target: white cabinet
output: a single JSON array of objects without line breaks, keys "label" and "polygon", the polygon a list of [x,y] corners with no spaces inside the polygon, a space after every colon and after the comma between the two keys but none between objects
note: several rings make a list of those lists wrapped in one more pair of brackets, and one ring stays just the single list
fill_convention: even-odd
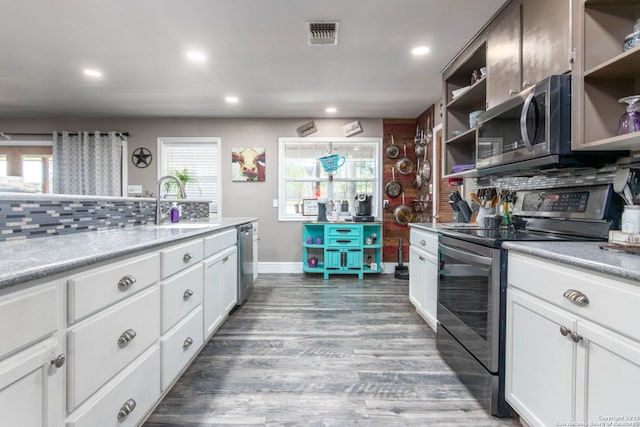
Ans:
[{"label": "white cabinet", "polygon": [[66,355],[64,351],[63,338],[60,332],[62,317],[62,299],[61,284],[55,282],[33,288],[29,288],[0,297],[0,386],[0,424],[8,426],[23,426],[28,427],[61,425],[64,418],[64,374],[66,367]]},{"label": "white cabinet", "polygon": [[191,312],[166,334],[161,338],[162,356],[162,391],[167,390],[176,377],[186,366],[197,353],[203,343],[203,313],[202,306],[198,305],[196,309]]},{"label": "white cabinet", "polygon": [[253,274],[253,280],[256,281],[258,274],[258,244],[259,240],[258,227],[258,222],[252,222],[253,228],[253,270],[252,268]]},{"label": "white cabinet", "polygon": [[205,260],[204,265],[204,339],[206,340],[217,330],[237,301],[237,247],[233,246]]},{"label": "white cabinet", "polygon": [[534,427],[573,422],[585,425],[607,421],[607,417],[636,417],[626,419],[638,422],[638,397],[640,393],[640,331],[637,326],[640,285],[622,279],[618,280],[533,257],[510,253],[507,299],[506,375],[506,399],[525,421]]},{"label": "white cabinet", "polygon": [[415,306],[417,311],[435,331],[437,328],[437,301],[438,295],[437,291],[438,271],[438,235],[436,231],[427,231],[420,229],[412,228],[410,232],[410,269],[409,288],[410,300]]}]

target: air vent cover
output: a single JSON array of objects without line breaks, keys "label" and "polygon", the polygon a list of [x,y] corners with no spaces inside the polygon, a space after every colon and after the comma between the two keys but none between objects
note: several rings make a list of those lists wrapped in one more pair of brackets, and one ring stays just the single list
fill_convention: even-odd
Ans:
[{"label": "air vent cover", "polygon": [[323,21],[319,22],[308,22],[308,32],[307,37],[308,41],[308,45],[312,46],[329,45],[337,45],[338,39],[339,25],[339,21]]}]

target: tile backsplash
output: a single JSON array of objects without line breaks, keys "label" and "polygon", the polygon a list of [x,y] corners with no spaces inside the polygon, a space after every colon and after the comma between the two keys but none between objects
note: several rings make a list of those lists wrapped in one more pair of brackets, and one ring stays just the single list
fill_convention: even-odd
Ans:
[{"label": "tile backsplash", "polygon": [[[114,228],[148,224],[153,224],[155,216],[155,199],[106,197],[29,194],[0,194],[0,241],[15,240]],[[209,218],[209,203],[205,201],[192,201],[180,200],[179,204],[182,210],[181,220]],[[168,212],[172,200],[163,200],[161,204],[163,212]]]}]

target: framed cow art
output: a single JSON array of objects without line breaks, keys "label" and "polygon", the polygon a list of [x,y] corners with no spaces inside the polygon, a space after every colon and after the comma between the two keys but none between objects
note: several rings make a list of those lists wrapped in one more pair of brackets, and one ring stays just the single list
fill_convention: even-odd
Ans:
[{"label": "framed cow art", "polygon": [[232,181],[253,182],[265,181],[266,166],[265,155],[265,147],[249,147],[247,148],[232,148]]}]

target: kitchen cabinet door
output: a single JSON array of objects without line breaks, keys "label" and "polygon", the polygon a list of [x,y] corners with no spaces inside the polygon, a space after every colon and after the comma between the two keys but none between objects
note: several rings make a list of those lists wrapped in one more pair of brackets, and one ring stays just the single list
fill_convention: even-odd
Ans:
[{"label": "kitchen cabinet door", "polygon": [[[639,404],[640,400],[640,344],[610,330],[587,321],[578,321],[577,368],[577,378],[576,421],[581,422],[585,425],[593,425],[607,421],[606,417],[619,417],[617,423],[638,423],[640,414]],[[615,425],[616,420],[609,420]]]},{"label": "kitchen cabinet door", "polygon": [[522,7],[522,89],[530,86],[553,74],[563,74],[571,71],[570,55],[571,51],[571,0],[524,0]]},{"label": "kitchen cabinet door", "polygon": [[236,306],[238,295],[238,265],[237,248],[233,246],[230,250],[226,251],[223,260],[222,278],[223,288],[222,299],[223,297],[223,309],[225,314],[227,314]]},{"label": "kitchen cabinet door", "polygon": [[521,5],[519,1],[515,1],[502,12],[492,26],[487,39],[487,86],[486,90],[487,104],[487,109],[493,108],[520,92],[521,78]]},{"label": "kitchen cabinet door", "polygon": [[409,278],[409,294],[410,300],[418,312],[423,312],[422,303],[424,299],[424,270],[423,266],[425,258],[424,259],[425,252],[416,248],[412,244],[409,248],[410,255]]},{"label": "kitchen cabinet door", "polygon": [[204,320],[204,341],[208,340],[221,325],[224,319],[223,290],[223,255],[220,254],[205,260],[204,277],[204,292],[203,296]]},{"label": "kitchen cabinet door", "polygon": [[574,347],[569,335],[564,335],[560,332],[562,326],[571,331],[575,330],[575,318],[564,311],[531,296],[510,287],[507,292],[506,383],[506,401],[532,426],[551,426],[574,421],[573,407],[575,366]]}]

